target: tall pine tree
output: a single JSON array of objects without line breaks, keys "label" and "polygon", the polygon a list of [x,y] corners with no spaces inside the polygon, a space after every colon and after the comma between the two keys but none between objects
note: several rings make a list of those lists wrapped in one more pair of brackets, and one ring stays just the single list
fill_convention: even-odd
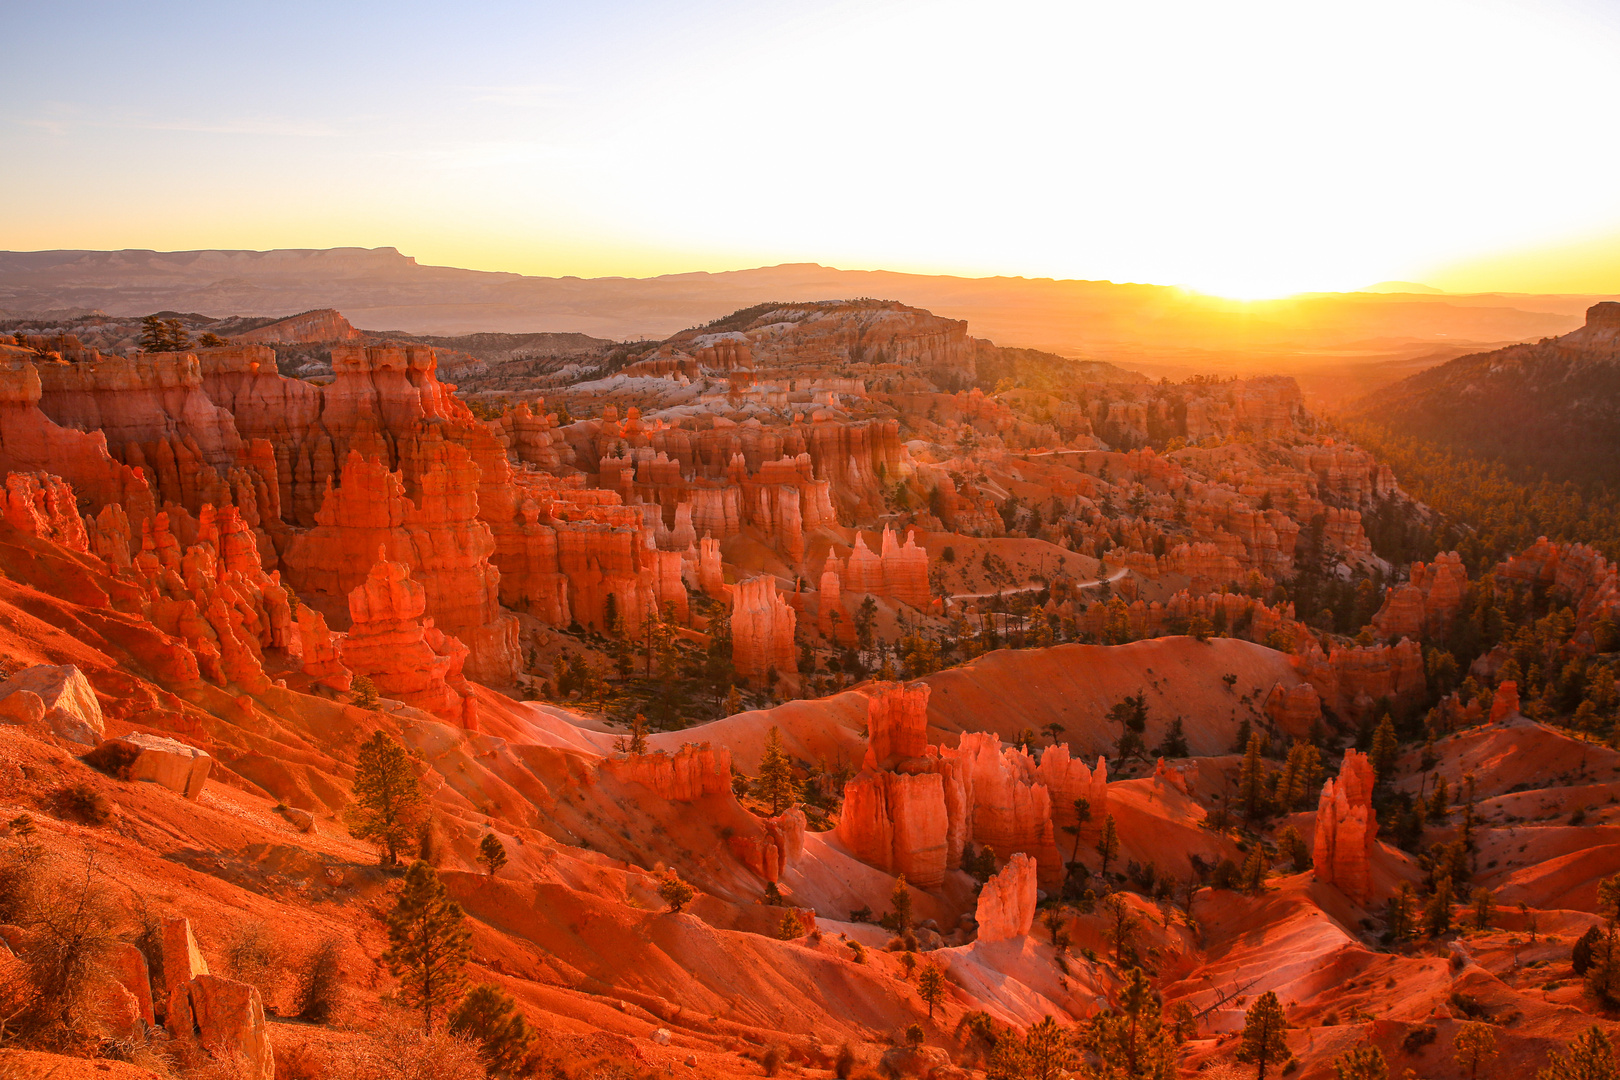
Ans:
[{"label": "tall pine tree", "polygon": [[400,856],[414,840],[427,816],[427,803],[409,754],[401,745],[379,729],[360,748],[353,791],[354,800],[343,812],[353,836],[372,843],[378,848],[383,865],[396,866]]},{"label": "tall pine tree", "polygon": [[393,909],[386,917],[389,946],[382,955],[383,962],[400,981],[400,997],[422,1010],[424,1031],[432,1032],[434,1016],[443,1012],[459,996],[463,978],[462,971],[470,949],[471,933],[460,905],[450,898],[434,869],[420,859],[410,866]]}]

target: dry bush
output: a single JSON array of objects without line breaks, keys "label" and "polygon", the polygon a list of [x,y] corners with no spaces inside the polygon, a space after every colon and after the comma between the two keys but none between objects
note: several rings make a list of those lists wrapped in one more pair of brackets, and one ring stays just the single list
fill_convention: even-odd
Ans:
[{"label": "dry bush", "polygon": [[65,785],[50,793],[46,800],[47,807],[61,817],[71,819],[87,825],[98,826],[107,824],[114,816],[111,802],[92,785],[81,781]]},{"label": "dry bush", "polygon": [[597,1055],[591,1057],[552,1063],[550,1073],[540,1073],[549,1080],[554,1077],[563,1080],[662,1080],[662,1074],[622,1058],[610,1055]]},{"label": "dry bush", "polygon": [[385,1015],[377,1028],[339,1051],[342,1060],[335,1074],[347,1080],[484,1080],[486,1073],[478,1057],[476,1043],[441,1030],[429,1034],[421,1031],[413,1014],[391,1011]]},{"label": "dry bush", "polygon": [[[128,1063],[164,1079],[175,1075],[176,1060],[165,1041],[155,1041],[145,1035],[136,1034],[116,1039],[104,1039],[97,1049],[97,1057]],[[161,1038],[162,1032],[154,1029],[154,1033]]]},{"label": "dry bush", "polygon": [[106,898],[106,884],[95,867],[93,857],[86,855],[82,869],[41,864],[41,886],[22,913],[19,923],[28,933],[30,939],[5,995],[21,1006],[7,1011],[9,1029],[27,1043],[46,1049],[84,1051],[93,1038],[95,984],[104,977],[101,962],[114,942],[118,913]]},{"label": "dry bush", "polygon": [[333,1055],[330,1051],[307,1042],[289,1044],[286,1040],[278,1039],[273,1046],[276,1080],[336,1080],[332,1062]]},{"label": "dry bush", "polygon": [[80,757],[80,761],[99,772],[112,778],[128,781],[130,773],[130,768],[141,753],[140,749],[129,743],[115,740],[107,740],[88,753]]},{"label": "dry bush", "polygon": [[238,1052],[223,1048],[211,1048],[201,1051],[195,1051],[193,1060],[187,1063],[184,1074],[187,1080],[249,1080],[254,1075],[251,1064],[245,1056]]},{"label": "dry bush", "polygon": [[342,978],[340,968],[340,943],[336,938],[328,937],[321,940],[303,961],[296,974],[292,1005],[293,1015],[305,1021],[323,1024],[332,1020],[342,1003]]},{"label": "dry bush", "polygon": [[834,1064],[834,1072],[838,1080],[849,1080],[858,1062],[852,1047],[846,1042],[839,1047]]},{"label": "dry bush", "polygon": [[761,1064],[767,1077],[775,1077],[781,1069],[784,1057],[783,1051],[779,1046],[771,1045],[764,1053],[761,1058]]},{"label": "dry bush", "polygon": [[279,951],[273,937],[263,922],[252,920],[235,928],[225,946],[225,966],[231,978],[255,986],[267,1001],[271,996],[272,984],[281,967]]}]

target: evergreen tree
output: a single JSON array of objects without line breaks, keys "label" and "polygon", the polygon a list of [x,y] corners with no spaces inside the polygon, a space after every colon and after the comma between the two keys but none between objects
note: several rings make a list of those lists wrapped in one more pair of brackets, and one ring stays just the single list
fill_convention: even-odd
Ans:
[{"label": "evergreen tree", "polygon": [[1368,1045],[1356,1048],[1340,1056],[1333,1064],[1337,1080],[1387,1080],[1388,1074],[1387,1063],[1381,1050],[1375,1046]]},{"label": "evergreen tree", "polygon": [[1189,756],[1189,748],[1185,735],[1182,717],[1177,716],[1172,722],[1162,741],[1155,751],[1156,756],[1168,758],[1177,758]]},{"label": "evergreen tree", "polygon": [[504,846],[494,832],[486,832],[480,842],[478,852],[478,861],[484,865],[488,876],[493,877],[509,860]]},{"label": "evergreen tree", "polygon": [[1386,712],[1375,730],[1369,755],[1374,769],[1376,783],[1386,785],[1393,779],[1396,763],[1399,753],[1399,743],[1395,732],[1391,715]]},{"label": "evergreen tree", "polygon": [[1472,900],[1472,911],[1475,930],[1483,931],[1490,928],[1495,912],[1492,890],[1485,888],[1476,888],[1473,893]]},{"label": "evergreen tree", "polygon": [[662,879],[658,890],[660,898],[670,905],[670,912],[677,913],[683,910],[684,906],[694,898],[696,890],[682,879],[672,867],[667,872]]},{"label": "evergreen tree", "polygon": [[1424,906],[1423,923],[1425,931],[1432,937],[1438,937],[1450,931],[1452,924],[1452,884],[1449,876],[1443,876],[1436,879],[1434,891]]},{"label": "evergreen tree", "polygon": [[1241,871],[1242,890],[1250,893],[1257,894],[1265,890],[1266,864],[1261,845],[1257,842],[1251,846]]},{"label": "evergreen tree", "polygon": [[800,795],[799,786],[794,777],[792,762],[782,746],[780,729],[774,725],[769,731],[760,767],[760,774],[755,782],[753,794],[771,806],[771,816],[778,815],[797,801]]},{"label": "evergreen tree", "polygon": [[1101,859],[1100,874],[1106,879],[1110,862],[1119,855],[1120,843],[1114,816],[1110,814],[1106,816],[1102,834],[1095,847]]},{"label": "evergreen tree", "polygon": [[154,314],[142,318],[142,332],[137,342],[140,348],[149,352],[156,352],[167,351],[168,333],[163,320]]},{"label": "evergreen tree", "polygon": [[1135,936],[1140,926],[1140,920],[1132,912],[1130,906],[1121,895],[1116,893],[1107,897],[1105,902],[1111,922],[1108,929],[1116,965],[1124,965],[1127,954],[1133,953]]},{"label": "evergreen tree", "polygon": [[1288,1025],[1283,1009],[1275,993],[1267,990],[1248,1011],[1239,1049],[1236,1056],[1238,1061],[1257,1065],[1256,1080],[1265,1080],[1268,1065],[1281,1064],[1291,1056],[1285,1034]]},{"label": "evergreen tree", "polygon": [[1310,867],[1311,854],[1302,836],[1296,827],[1288,825],[1280,835],[1278,842],[1279,849],[1287,858],[1294,872],[1302,872]]},{"label": "evergreen tree", "polygon": [[1071,826],[1064,826],[1064,831],[1070,833],[1075,837],[1074,846],[1070,863],[1074,865],[1079,863],[1078,852],[1081,835],[1091,816],[1091,811],[1089,799],[1083,797],[1074,799],[1073,805],[1076,812],[1076,824]]},{"label": "evergreen tree", "polygon": [[428,807],[409,753],[397,742],[379,729],[359,748],[352,802],[344,809],[344,816],[354,837],[373,843],[379,849],[382,865],[397,866],[400,854],[418,833],[427,816]]},{"label": "evergreen tree", "polygon": [[1251,822],[1266,811],[1266,772],[1263,758],[1265,741],[1261,733],[1253,733],[1250,738],[1246,750],[1238,785],[1237,797],[1243,809],[1245,822]]},{"label": "evergreen tree", "polygon": [[927,1006],[929,1019],[933,1019],[935,1009],[943,1003],[945,995],[945,979],[943,970],[937,962],[929,961],[922,967],[917,980],[917,988],[919,996]]},{"label": "evergreen tree", "polygon": [[1047,1016],[1027,1030],[1024,1041],[1024,1052],[1028,1070],[1022,1075],[1029,1080],[1061,1080],[1073,1064],[1075,1055],[1070,1035],[1051,1018]]},{"label": "evergreen tree", "polygon": [[378,691],[373,681],[365,675],[357,675],[352,679],[351,688],[353,695],[351,703],[360,708],[373,710],[377,708],[379,701]]},{"label": "evergreen tree", "polygon": [[424,1030],[431,1033],[434,1015],[448,1007],[460,990],[463,966],[469,953],[471,933],[460,905],[450,899],[436,872],[426,863],[418,860],[410,866],[393,909],[385,918],[389,945],[381,959],[400,981],[400,992],[403,999],[421,1008]]},{"label": "evergreen tree", "polygon": [[1449,812],[1449,792],[1446,778],[1442,775],[1438,775],[1434,788],[1428,801],[1427,811],[1428,821],[1435,823],[1443,823]]},{"label": "evergreen tree", "polygon": [[192,342],[189,333],[180,319],[176,318],[162,321],[165,335],[164,345],[165,351],[181,351],[191,348]]},{"label": "evergreen tree", "polygon": [[1413,931],[1416,908],[1414,891],[1410,882],[1402,882],[1400,889],[1388,902],[1386,919],[1387,931],[1391,940],[1398,943],[1410,937]]},{"label": "evergreen tree", "polygon": [[1598,883],[1598,912],[1606,917],[1606,926],[1599,930],[1599,935],[1590,947],[1584,977],[1587,991],[1608,1006],[1620,1001],[1620,874]]},{"label": "evergreen tree", "polygon": [[1466,1022],[1460,1025],[1454,1040],[1455,1060],[1458,1069],[1466,1071],[1469,1080],[1478,1080],[1481,1070],[1497,1053],[1494,1029],[1486,1023]]},{"label": "evergreen tree", "polygon": [[1163,1022],[1161,1001],[1146,976],[1139,968],[1132,968],[1126,975],[1126,983],[1120,992],[1118,1008],[1101,1013],[1093,1019],[1082,1039],[1084,1047],[1098,1058],[1102,1065],[1101,1076],[1147,1080],[1175,1080],[1175,1037]]},{"label": "evergreen tree", "polygon": [[1279,808],[1284,811],[1299,809],[1306,799],[1315,795],[1321,786],[1322,770],[1320,750],[1311,742],[1299,742],[1290,747],[1286,765],[1277,785],[1276,798]]},{"label": "evergreen tree", "polygon": [[912,924],[912,901],[904,873],[898,875],[890,897],[893,925],[895,933],[904,934],[909,930]]},{"label": "evergreen tree", "polygon": [[479,1057],[491,1077],[510,1077],[524,1075],[535,1050],[536,1033],[519,1011],[514,999],[494,983],[482,983],[472,988],[449,1014],[448,1027],[452,1034],[478,1042]]},{"label": "evergreen tree", "polygon": [[1593,1026],[1570,1042],[1563,1053],[1553,1052],[1548,1066],[1537,1073],[1537,1080],[1617,1080],[1620,1076],[1616,1066],[1612,1044],[1600,1028]]}]

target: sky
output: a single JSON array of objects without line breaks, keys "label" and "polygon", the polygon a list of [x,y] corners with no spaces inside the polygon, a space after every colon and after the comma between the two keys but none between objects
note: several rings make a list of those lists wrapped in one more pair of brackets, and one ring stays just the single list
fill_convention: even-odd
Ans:
[{"label": "sky", "polygon": [[1620,4],[1605,0],[1273,2],[842,0],[546,3],[67,3],[0,4],[0,148],[0,249],[395,247],[425,263],[549,275],[632,276],[809,261],[853,269],[1154,282],[1244,298],[1354,288],[1390,278],[1464,291],[1620,292],[1620,142],[1611,135],[1620,86]]}]

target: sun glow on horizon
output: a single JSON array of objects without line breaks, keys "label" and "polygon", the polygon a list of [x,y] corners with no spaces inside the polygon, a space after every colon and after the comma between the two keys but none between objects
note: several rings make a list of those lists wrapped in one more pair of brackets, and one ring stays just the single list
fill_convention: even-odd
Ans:
[{"label": "sun glow on horizon", "polygon": [[[15,6],[0,18],[17,40],[75,40],[75,79],[52,78],[50,50],[25,50],[0,72],[0,123],[10,154],[0,177],[0,246],[16,249],[394,246],[424,262],[552,275],[635,276],[804,262],[911,272],[1173,283],[1233,301],[1269,300],[1393,279],[1506,290],[1544,282],[1620,291],[1620,261],[1594,249],[1572,258],[1569,237],[1620,234],[1620,145],[1601,138],[1608,103],[1620,99],[1619,30],[1600,5],[1571,0],[1531,7],[1484,0],[1370,0],[1354,7],[1261,0],[1218,6],[1187,1],[1132,4],[1012,0],[993,9],[959,0],[565,5],[492,3],[449,17],[436,10],[361,5],[321,12],[329,31],[311,42],[300,20],[184,1],[159,17],[96,3],[97,18],[51,6]],[[179,25],[193,46],[186,66],[148,68],[132,82],[120,66],[131,53],[158,52]],[[441,63],[446,53],[485,56],[479,75]],[[242,79],[257,58],[275,57],[277,79]],[[1547,168],[1548,152],[1574,148],[1579,167]]]}]

